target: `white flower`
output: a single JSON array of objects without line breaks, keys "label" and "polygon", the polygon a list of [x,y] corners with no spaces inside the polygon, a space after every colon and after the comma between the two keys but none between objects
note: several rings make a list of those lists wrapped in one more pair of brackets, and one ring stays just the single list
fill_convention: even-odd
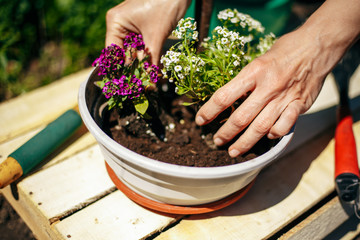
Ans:
[{"label": "white flower", "polygon": [[229,74],[232,75],[234,74],[232,69],[231,71],[230,69]]},{"label": "white flower", "polygon": [[205,62],[201,59],[200,59],[198,64],[200,65],[198,66],[204,66],[205,64]]},{"label": "white flower", "polygon": [[225,44],[229,42],[227,38],[222,38],[221,41],[222,44]]},{"label": "white flower", "polygon": [[207,37],[203,39],[204,42],[208,42],[211,38],[209,37]]},{"label": "white flower", "polygon": [[180,79],[184,79],[184,75],[182,74],[178,74],[178,76]]},{"label": "white flower", "polygon": [[241,63],[237,60],[236,60],[233,62],[234,66],[239,66],[240,64]]},{"label": "white flower", "polygon": [[174,70],[177,72],[181,71],[182,69],[183,68],[179,65],[175,66]]},{"label": "white flower", "polygon": [[185,22],[184,27],[187,28],[191,28],[192,26],[191,22],[190,21],[186,21],[188,22]]},{"label": "white flower", "polygon": [[217,26],[217,28],[216,26],[214,30],[218,32],[218,31],[222,29],[220,26]]},{"label": "white flower", "polygon": [[196,31],[194,31],[192,37],[194,40],[198,40],[198,32]]},{"label": "white flower", "polygon": [[191,27],[191,30],[196,30],[197,26],[197,24],[198,23],[194,22]]},{"label": "white flower", "polygon": [[186,31],[186,28],[184,27],[179,27],[179,31],[182,33]]},{"label": "white flower", "polygon": [[236,17],[232,18],[231,18],[230,22],[231,20],[231,23],[235,23],[234,24],[239,22],[240,20]]},{"label": "white flower", "polygon": [[222,35],[224,31],[222,27],[219,26],[214,29],[218,34]]},{"label": "white flower", "polygon": [[170,61],[176,63],[180,60],[179,59],[176,55],[171,55],[170,57]]},{"label": "white flower", "polygon": [[235,41],[239,39],[239,34],[236,32],[231,32],[230,35],[230,40],[234,42]]}]

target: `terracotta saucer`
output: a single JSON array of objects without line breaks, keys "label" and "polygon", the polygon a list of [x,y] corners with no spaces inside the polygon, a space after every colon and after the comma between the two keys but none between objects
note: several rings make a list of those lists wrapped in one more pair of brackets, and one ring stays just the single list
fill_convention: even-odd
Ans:
[{"label": "terracotta saucer", "polygon": [[106,168],[109,175],[111,179],[118,189],[124,193],[127,197],[136,203],[144,207],[157,212],[171,214],[187,215],[190,214],[199,214],[212,212],[226,207],[234,203],[244,196],[252,186],[254,182],[254,180],[245,187],[234,193],[220,200],[211,203],[193,206],[180,206],[163,203],[148,199],[136,193],[126,186],[116,175],[109,165],[105,161]]}]

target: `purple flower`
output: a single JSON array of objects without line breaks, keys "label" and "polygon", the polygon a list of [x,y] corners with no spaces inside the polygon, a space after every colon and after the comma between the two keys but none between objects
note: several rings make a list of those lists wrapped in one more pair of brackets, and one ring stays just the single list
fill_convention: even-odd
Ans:
[{"label": "purple flower", "polygon": [[156,83],[159,79],[159,67],[156,65],[151,65],[151,69],[149,73],[150,79],[153,83]]},{"label": "purple flower", "polygon": [[[102,91],[106,98],[113,100],[116,104],[127,99],[133,99],[142,96],[144,93],[147,85],[155,83],[159,80],[159,67],[155,65],[151,65],[148,61],[137,60],[133,59],[135,51],[145,50],[145,45],[141,34],[129,33],[124,40],[124,49],[115,44],[113,44],[103,49],[99,57],[93,62],[93,66],[98,67],[98,75],[103,75],[103,86]],[[135,68],[137,68],[137,72],[135,76]],[[136,65],[140,62],[143,65]],[[142,85],[146,82],[146,86]],[[135,62],[136,66],[133,65]]]},{"label": "purple flower", "polygon": [[112,74],[116,71],[124,66],[125,60],[125,50],[121,48],[117,45],[115,44],[111,44],[111,45],[103,49],[101,55],[93,62],[92,66],[98,66],[99,70],[98,75],[108,75]]},{"label": "purple flower", "polygon": [[127,49],[130,47],[139,51],[145,49],[145,44],[144,42],[141,34],[136,34],[131,32],[126,36],[124,40],[124,44],[123,44],[125,49]]},{"label": "purple flower", "polygon": [[149,68],[150,64],[148,62],[144,62],[143,66],[144,64],[144,69],[147,70]]}]

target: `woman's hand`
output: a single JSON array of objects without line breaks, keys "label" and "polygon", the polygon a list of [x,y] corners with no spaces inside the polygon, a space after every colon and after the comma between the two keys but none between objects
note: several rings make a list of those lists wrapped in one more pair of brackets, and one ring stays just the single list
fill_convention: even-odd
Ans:
[{"label": "woman's hand", "polygon": [[359,35],[360,17],[359,18],[360,5],[358,1],[352,1],[348,3],[338,0],[329,0],[299,29],[278,39],[269,51],[246,66],[236,77],[223,87],[219,89],[199,111],[196,118],[197,124],[202,125],[209,123],[220,113],[233,104],[236,100],[250,92],[247,98],[231,115],[227,121],[214,136],[215,145],[222,145],[228,142],[245,129],[243,133],[229,148],[230,157],[235,157],[246,152],[259,140],[265,135],[272,139],[285,135],[295,123],[299,115],[308,110],[314,102],[320,92],[324,79]]},{"label": "woman's hand", "polygon": [[126,0],[108,11],[106,17],[107,28],[106,35],[106,46],[107,46],[113,43],[122,46],[123,40],[128,33],[131,32],[142,34],[145,44],[152,56],[152,63],[158,64],[162,47],[164,42],[171,32],[176,26],[177,22],[183,17],[191,1],[192,0]]}]

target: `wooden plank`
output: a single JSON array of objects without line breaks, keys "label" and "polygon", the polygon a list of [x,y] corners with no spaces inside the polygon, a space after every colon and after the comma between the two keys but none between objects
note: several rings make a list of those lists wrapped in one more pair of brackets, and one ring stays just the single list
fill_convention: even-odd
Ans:
[{"label": "wooden plank", "polygon": [[[96,146],[72,156],[79,150],[81,144],[75,147],[76,151],[72,151],[54,161],[50,158],[50,164],[22,180],[18,185],[19,200],[13,199],[9,188],[5,189],[4,194],[11,203],[22,215],[40,239],[68,238],[69,234],[76,239],[87,231],[87,236],[91,239],[100,239],[104,236],[112,237],[127,236],[129,230],[141,229],[132,237],[141,238],[161,229],[176,220],[152,213],[143,212],[144,209],[134,204],[117,191],[105,196],[108,192],[113,190],[113,184],[106,181],[107,175],[104,169],[102,158]],[[254,186],[250,191],[241,201],[219,212],[189,218],[158,237],[160,239],[202,239],[206,237],[217,239],[251,239],[270,235],[281,228],[315,203],[330,191],[332,180],[332,163],[329,157],[333,143],[329,142],[333,134],[328,132],[295,152],[291,153],[263,171],[259,176]],[[22,110],[11,115],[15,124],[10,124],[8,130],[0,132],[0,141],[2,149],[19,144],[22,138],[12,139],[16,136],[22,135],[37,127],[54,119],[76,101],[77,91],[72,90],[74,82],[80,83],[80,76],[87,76],[87,72],[79,75],[73,80],[65,80],[60,84],[50,85],[44,88],[36,94],[31,93],[0,106],[0,115],[15,109]],[[119,228],[123,226],[124,222],[134,224],[113,233],[115,235],[108,234],[114,230],[107,225]],[[0,121],[0,131],[6,124],[12,121],[7,117]],[[39,113],[37,117],[27,119],[25,124],[22,120],[33,113],[34,109]],[[71,100],[63,100],[62,96],[56,92],[64,93],[68,90],[73,93],[63,98]],[[56,100],[45,102],[45,98],[53,93]],[[140,223],[129,216],[138,216],[144,221]],[[350,89],[359,89],[358,82],[354,87]],[[59,105],[61,111],[52,107]],[[267,233],[260,233],[259,229]],[[113,219],[117,220],[111,225]],[[358,126],[356,131],[360,132]],[[70,143],[69,148],[74,145]]]},{"label": "wooden plank", "polygon": [[177,220],[174,217],[159,215],[139,206],[130,200],[119,191],[117,191],[80,211],[57,223],[53,227],[58,235],[58,239],[68,239],[81,240],[85,239],[89,240],[96,239],[103,239],[132,240],[143,239],[151,235],[156,232],[160,231],[170,224]]},{"label": "wooden plank", "polygon": [[[289,154],[262,171],[259,175],[253,187],[244,198],[233,205],[220,211],[199,216],[193,216],[183,220],[174,227],[159,235],[156,239],[174,240],[179,239],[265,239],[284,227],[318,202],[335,190],[333,177],[334,167],[334,143],[331,131],[327,131],[316,139]],[[360,120],[354,126],[354,130],[357,139],[360,139]],[[360,143],[358,140],[357,145],[358,152],[360,152]]]},{"label": "wooden plank", "polygon": [[106,173],[103,157],[98,146],[96,145],[86,150],[52,166],[29,176],[18,184],[18,190],[23,192],[30,201],[32,206],[36,207],[46,218],[52,221],[72,213],[95,201],[106,194],[115,190],[114,185]]},{"label": "wooden plank", "polygon": [[[54,165],[35,172],[18,183],[16,188],[18,196],[18,201],[14,198],[9,186],[2,191],[7,199],[22,217],[29,220],[29,225],[37,236],[44,236],[52,234],[50,224],[58,220],[83,208],[106,195],[112,192],[116,189],[112,182],[106,173],[103,157],[97,144],[84,151],[58,162]],[[38,223],[41,227],[40,229],[36,226]]]},{"label": "wooden plank", "polygon": [[[135,204],[119,191],[115,191],[115,187],[107,175],[104,162],[99,147],[96,145],[84,151],[61,161],[54,165],[41,170],[22,180],[17,186],[19,201],[13,198],[8,186],[3,193],[6,197],[25,220],[36,236],[40,239],[67,239],[70,235],[72,239],[136,239],[145,237],[164,228],[177,219],[170,216],[163,216],[149,211]],[[103,238],[115,235],[119,236],[116,238]],[[112,232],[114,226],[117,230]]]},{"label": "wooden plank", "polygon": [[55,119],[68,109],[77,105],[77,100],[78,90],[80,83],[86,80],[91,70],[87,69],[68,76],[51,84],[28,93],[0,104],[0,143],[4,142],[19,135],[37,127],[47,124]]},{"label": "wooden plank", "polygon": [[[346,212],[343,207],[339,201],[339,197],[335,197],[319,209],[289,231],[280,237],[279,240],[295,240],[312,239],[314,240],[319,239],[323,239],[327,237],[331,234],[335,235],[333,234],[334,230],[339,228],[343,223],[351,218],[354,214],[353,209],[346,209]],[[355,231],[350,231],[341,238],[344,239],[351,239],[356,236],[354,235],[360,232],[357,228]],[[355,221],[359,224],[358,220],[353,218],[351,220]],[[340,240],[340,235],[335,238]]]}]

